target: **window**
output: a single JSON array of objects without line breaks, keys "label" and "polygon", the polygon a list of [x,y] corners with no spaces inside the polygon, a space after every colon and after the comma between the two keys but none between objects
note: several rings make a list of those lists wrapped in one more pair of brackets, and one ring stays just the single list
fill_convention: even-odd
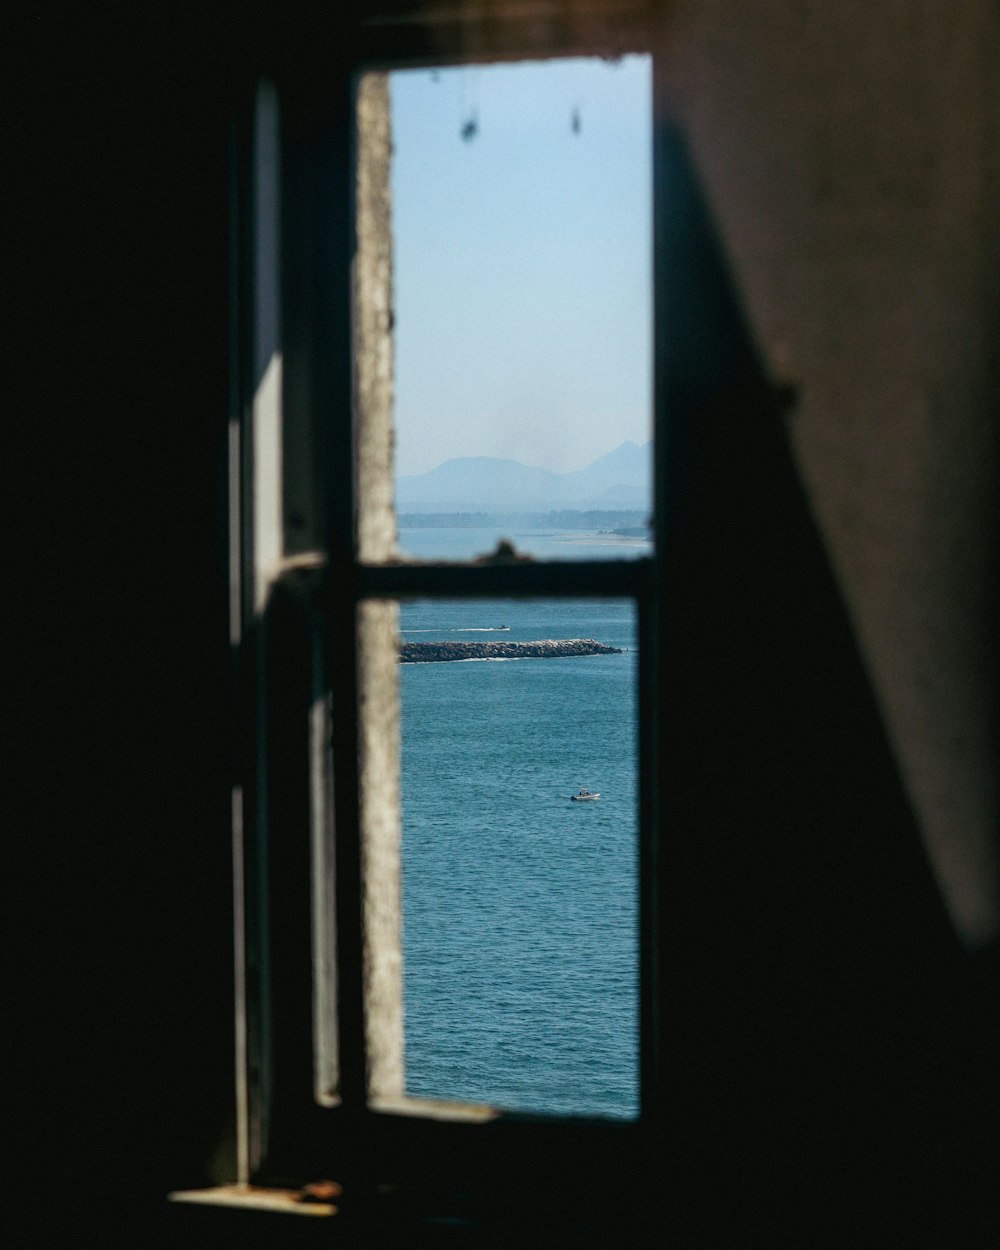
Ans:
[{"label": "window", "polygon": [[[631,560],[513,560],[506,551],[467,564],[397,559],[392,498],[390,233],[386,197],[389,142],[386,76],[366,70],[373,61],[407,62],[391,38],[384,53],[356,63],[337,89],[260,84],[234,159],[240,174],[237,382],[232,423],[234,635],[242,738],[234,788],[237,918],[237,1083],[240,1184],[278,1187],[332,1175],[356,1192],[398,1183],[407,1193],[436,1194],[447,1177],[441,1210],[503,1201],[495,1178],[513,1152],[547,1160],[544,1175],[521,1178],[528,1206],[573,1193],[580,1198],[626,1158],[635,1161],[659,1113],[656,856],[658,636],[663,597],[658,554]],[[630,603],[637,638],[638,1118],[530,1120],[473,1105],[406,1096],[400,944],[397,605],[401,602],[594,601]],[[661,496],[665,477],[662,437],[656,477]],[[558,53],[558,40],[526,51]],[[644,49],[641,39],[615,52]]]},{"label": "window", "polygon": [[[351,27],[340,50],[276,61],[237,146],[240,344],[233,418],[235,655],[241,731],[233,801],[238,888],[240,1179],[275,1190],[333,1177],[355,1213],[354,1244],[413,1245],[415,1238],[379,1236],[378,1220],[404,1231],[413,1217],[500,1225],[500,1246],[554,1229],[572,1244],[618,1245],[644,1201],[668,1206],[666,1219],[682,1244],[739,1225],[780,1241],[790,1218],[817,1228],[874,1218],[895,1230],[912,1215],[913,1177],[937,1174],[942,1140],[962,1144],[962,1111],[974,1086],[950,1071],[980,1051],[955,1044],[967,996],[952,997],[953,969],[973,999],[980,981],[972,964],[952,958],[923,865],[915,866],[912,822],[858,645],[791,457],[777,402],[745,333],[672,116],[662,60],[657,66],[654,196],[656,546],[651,561],[589,569],[580,562],[411,565],[389,559],[388,422],[379,420],[389,305],[378,303],[379,272],[355,271],[355,232],[375,220],[374,206],[355,214],[355,75],[397,67],[609,50],[582,25],[605,11],[646,7],[590,0],[527,0],[498,4],[438,0],[413,22],[403,1],[377,6],[381,22]],[[605,595],[636,603],[643,673],[640,685],[641,1118],[623,1123],[453,1113],[400,1099],[398,963],[392,932],[395,853],[392,763],[375,759],[393,736],[392,604],[419,596],[451,603],[575,598],[593,593],[593,575]],[[749,90],[759,108],[746,115],[780,140],[752,146],[733,186],[765,188],[755,164],[808,139],[808,126],[781,130],[789,81],[761,97],[752,74],[733,95],[721,81],[735,65],[732,40],[710,71],[715,25],[706,23],[685,64],[715,102],[695,117],[706,124]],[[785,250],[759,215],[748,218],[745,234],[786,264],[812,256],[809,240]],[[844,258],[855,255],[857,215],[847,202],[839,219]],[[964,1176],[986,1136],[975,1132],[949,1177]],[[927,1102],[925,1074],[944,1064],[943,1092]],[[830,207],[805,194],[792,223]],[[832,477],[850,486],[858,466],[842,455]],[[820,373],[838,370],[837,354],[816,343]],[[951,1217],[950,1199],[922,1204],[921,1215]],[[928,1035],[927,988],[943,1022]],[[667,1143],[668,1162],[644,1172],[642,1164]],[[840,325],[836,308],[820,314],[820,327]],[[644,34],[616,51],[647,47]]]},{"label": "window", "polygon": [[[592,391],[606,384],[599,367],[586,374],[586,348],[561,361],[557,332],[565,327],[548,325],[535,314],[538,324],[520,343],[519,351],[537,355],[526,368],[506,360],[499,384],[479,383],[480,374],[489,375],[489,365],[481,359],[492,349],[499,356],[503,336],[511,337],[511,328],[496,324],[480,334],[490,335],[490,345],[462,332],[460,318],[488,321],[490,312],[514,318],[520,303],[548,305],[550,316],[571,320],[587,290],[588,270],[601,268],[580,239],[573,239],[573,273],[563,281],[563,302],[557,304],[558,266],[549,257],[574,230],[574,216],[563,186],[557,210],[548,209],[562,229],[548,231],[545,261],[524,219],[546,215],[543,177],[536,171],[530,196],[513,197],[499,181],[492,189],[493,200],[475,217],[480,201],[467,184],[448,188],[449,162],[441,157],[433,165],[435,176],[446,184],[442,195],[434,185],[429,210],[420,192],[408,190],[416,178],[405,176],[413,159],[406,144],[414,122],[405,113],[399,120],[401,138],[389,142],[390,104],[385,75],[365,75],[358,86],[359,153],[357,195],[359,216],[355,287],[358,502],[358,567],[354,570],[360,607],[357,626],[360,656],[360,816],[364,867],[366,1000],[369,1093],[382,1106],[416,1092],[435,1095],[435,1112],[459,1098],[494,1106],[594,1114],[603,1111],[634,1118],[637,1110],[637,1023],[639,994],[635,947],[638,918],[636,865],[640,796],[635,780],[635,743],[628,741],[617,798],[625,845],[608,850],[626,880],[618,880],[602,910],[606,916],[624,889],[625,905],[619,919],[626,934],[616,960],[609,958],[614,943],[606,938],[593,944],[590,969],[579,968],[578,979],[607,985],[605,1007],[617,1017],[610,1042],[591,1021],[589,1038],[582,1018],[574,1035],[567,1026],[571,1009],[585,1020],[589,998],[580,988],[574,996],[559,990],[554,974],[540,975],[545,962],[574,978],[573,956],[586,936],[572,924],[563,924],[561,945],[554,932],[557,926],[545,905],[530,906],[540,873],[527,871],[519,888],[506,880],[528,853],[523,839],[532,837],[531,814],[526,812],[519,842],[508,854],[506,873],[503,859],[491,854],[490,838],[504,839],[503,810],[497,807],[477,832],[475,820],[458,820],[458,806],[472,802],[470,795],[452,794],[452,811],[443,813],[426,794],[429,772],[440,790],[446,786],[446,755],[454,761],[466,743],[447,738],[442,716],[460,716],[475,740],[464,768],[466,791],[479,786],[482,802],[516,804],[516,793],[485,784],[474,756],[485,749],[500,777],[523,777],[531,762],[489,740],[489,726],[504,724],[499,718],[488,718],[478,732],[473,699],[465,691],[478,684],[481,698],[490,697],[486,675],[462,672],[447,712],[436,710],[432,695],[418,696],[429,678],[438,690],[448,684],[448,675],[403,669],[404,725],[423,718],[415,736],[403,744],[407,765],[403,777],[408,794],[406,838],[400,835],[397,749],[398,727],[395,631],[399,624],[397,601],[401,600],[405,626],[432,630],[472,628],[483,614],[496,616],[505,601],[516,600],[505,612],[515,620],[515,638],[533,617],[551,617],[554,603],[559,604],[558,615],[571,620],[594,619],[594,595],[609,594],[608,603],[627,616],[623,648],[633,655],[613,662],[634,701],[634,688],[623,675],[635,656],[634,614],[648,609],[642,591],[647,562],[625,570],[603,561],[536,560],[529,574],[525,565],[513,559],[482,560],[470,566],[401,561],[395,555],[396,522],[386,488],[392,388],[390,335],[404,330],[407,347],[425,326],[418,315],[433,317],[432,333],[423,335],[419,365],[408,359],[411,374],[420,370],[425,385],[443,405],[449,390],[466,389],[465,402],[477,412],[504,384],[523,387],[522,375],[553,401],[552,373],[566,386],[571,367],[582,373],[580,407],[587,383]],[[525,97],[546,87],[548,96],[558,95],[558,82],[601,86],[607,94],[622,89],[619,80],[643,79],[642,66],[617,71],[598,64],[556,62],[480,68],[473,77],[476,89],[494,101],[492,123],[498,131],[515,107],[523,108]],[[393,236],[386,205],[390,180],[389,150],[399,151],[404,173],[393,177],[393,212],[407,227],[414,215],[422,220],[419,259],[403,266],[403,294],[390,328],[386,310],[397,306],[390,279]],[[554,843],[548,852],[547,901],[558,910],[560,893],[569,914],[574,901],[582,913],[588,907],[575,859],[587,854],[582,845],[560,874],[559,849]],[[494,959],[518,965],[530,944],[510,940],[522,911],[520,923],[532,926],[537,946],[552,941],[552,951],[532,962],[535,985],[530,993],[531,974],[525,966],[519,979],[490,975]],[[485,841],[464,873],[465,848],[457,843],[448,856],[446,879],[452,890],[435,880],[429,864],[438,842],[456,834],[460,832]],[[445,70],[419,85],[409,78],[397,84],[401,96],[412,101],[423,85],[423,117],[441,114],[428,99],[447,97],[457,75]],[[550,689],[548,706],[538,707],[542,676],[536,669],[519,708],[526,720],[533,700],[538,721],[550,721],[549,747],[557,741],[552,698],[559,693]],[[643,391],[643,349],[622,330],[608,356],[627,356],[630,346],[635,357],[633,386]],[[518,162],[527,164],[534,152],[522,124],[510,146],[513,159],[504,177],[517,177]],[[443,296],[433,277],[410,277],[429,252],[447,273]],[[577,1089],[566,1088],[557,1067],[582,1050],[588,1052],[580,1067]],[[591,350],[601,350],[600,331],[611,338],[617,328],[597,300],[590,313],[598,323]],[[534,1065],[509,1060],[505,1065],[495,1053],[484,1062],[484,1052],[505,1048],[532,1048]],[[606,1062],[601,1074],[619,1086],[617,1094],[596,1088],[586,1091],[586,1067],[601,1069],[601,1054]],[[484,232],[488,221],[491,246],[480,243],[469,249],[474,259],[464,267],[463,229],[471,220],[470,233]],[[604,169],[577,169],[578,182],[603,174],[611,185],[602,188],[607,199],[613,198],[614,166],[605,155]],[[614,250],[615,240],[607,226],[615,220],[606,212],[604,237],[587,239],[593,252]],[[434,740],[428,751],[439,754],[435,771],[425,762],[422,787],[420,749],[428,732]],[[490,283],[491,266],[518,270],[517,284]],[[539,597],[539,586],[552,584],[555,577],[565,587],[561,601]],[[633,222],[633,250],[639,254],[638,269],[646,270],[642,228]],[[601,696],[596,688],[587,694],[589,672],[578,674],[577,690],[581,701]],[[400,860],[409,885],[401,925],[399,869]],[[501,1028],[497,1018],[505,1013],[511,1023],[520,1007],[525,1016],[520,1027]],[[411,389],[420,390],[418,383],[400,387],[399,407],[409,409]],[[605,304],[621,294],[607,282],[599,293]],[[404,550],[414,538],[427,539],[428,530],[412,533],[402,530]],[[513,673],[502,674],[507,698],[515,698]],[[634,732],[631,704],[617,710],[629,723],[624,733]],[[629,170],[638,185],[637,198],[642,201],[643,167]],[[579,636],[580,630],[564,627],[542,637]],[[638,310],[628,308],[632,316],[649,318],[649,308],[642,308],[640,279]],[[461,202],[461,210],[449,216],[448,192]],[[549,260],[545,279],[532,281],[532,272]],[[418,843],[424,834],[423,848],[404,856],[403,845]],[[395,431],[402,442],[411,433],[405,421]],[[578,411],[576,424],[566,426],[582,437],[585,433]],[[469,143],[476,137],[465,121],[461,136]],[[551,341],[540,353],[532,340],[546,337]],[[533,313],[524,306],[519,316],[531,326]],[[453,1015],[449,1025],[442,997],[449,998]],[[477,1032],[485,1035],[478,1048],[467,1041]],[[451,912],[451,927],[442,932],[440,919]],[[623,585],[630,591],[623,605],[611,595],[620,595]],[[545,1068],[546,1041],[556,1059]],[[614,799],[608,794],[604,811],[615,813]],[[565,106],[566,135],[571,135],[569,104]],[[476,177],[485,183],[491,175],[481,167]],[[529,551],[540,542],[535,535],[526,539]],[[476,296],[462,304],[461,295],[473,289]],[[536,414],[545,403],[534,398],[531,407]],[[339,609],[349,616],[353,606],[347,600]],[[432,916],[420,905],[433,898]],[[622,146],[620,133],[604,141]],[[606,749],[619,753],[623,743],[616,741]],[[621,986],[627,985],[617,1006],[612,1006]],[[446,981],[451,993],[434,995]],[[421,818],[421,802],[434,816]],[[617,201],[629,200],[619,185]],[[395,260],[410,255],[402,245]],[[468,928],[464,943],[457,936],[464,926]],[[534,125],[542,126],[546,118],[535,115]],[[424,420],[425,438],[434,423]],[[586,754],[586,741],[579,742],[579,754]],[[403,1031],[410,1033],[404,1056]],[[568,825],[563,832],[564,841],[572,838]],[[448,1114],[461,1115],[462,1110],[451,1106]],[[521,721],[518,731],[527,735],[527,725]],[[632,1052],[630,1061],[615,1052]],[[618,928],[611,928],[615,938],[623,938]],[[414,652],[423,644],[407,642]],[[407,936],[400,951],[400,931]],[[593,208],[585,203],[578,216]],[[423,300],[411,293],[415,284]],[[449,443],[457,437],[450,426]],[[446,1027],[447,1037],[434,1030]],[[520,605],[526,599],[534,611]]]},{"label": "window", "polygon": [[[389,74],[391,227],[397,542],[402,553],[425,559],[472,559],[507,539],[539,561],[623,559],[650,553],[650,90],[648,57],[578,58],[411,70]],[[630,600],[588,599],[410,600],[398,605],[405,658],[480,657],[472,664],[406,663],[399,669],[402,719],[401,836],[405,1091],[542,1113],[635,1117],[638,1109],[638,822],[635,612]],[[505,657],[534,654],[544,639],[596,639],[613,652],[505,663]],[[567,796],[584,782],[604,794],[581,805]]]}]

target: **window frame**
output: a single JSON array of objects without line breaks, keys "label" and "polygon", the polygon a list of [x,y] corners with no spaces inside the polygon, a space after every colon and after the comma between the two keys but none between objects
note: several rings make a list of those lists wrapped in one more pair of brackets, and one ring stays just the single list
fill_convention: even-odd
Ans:
[{"label": "window frame", "polygon": [[[630,561],[514,564],[364,563],[356,555],[355,407],[357,382],[352,269],[357,238],[353,90],[361,75],[372,70],[505,59],[543,59],[538,44],[476,47],[466,28],[436,38],[431,56],[425,26],[364,32],[362,57],[340,67],[337,92],[309,76],[259,83],[234,136],[235,389],[231,415],[231,535],[238,750],[233,771],[236,922],[238,1182],[275,1189],[331,1174],[360,1192],[395,1175],[424,1191],[441,1169],[418,1160],[413,1141],[434,1142],[438,1158],[452,1159],[454,1174],[483,1178],[524,1148],[561,1159],[558,1194],[589,1185],[596,1161],[638,1157],[662,1118],[658,890],[660,624],[663,618],[661,555],[666,514],[656,504],[653,557]],[[628,597],[635,605],[639,631],[638,683],[640,1115],[636,1122],[505,1114],[486,1125],[417,1100],[374,1107],[368,1097],[365,1028],[363,882],[358,764],[359,716],[357,609],[362,601],[418,595],[455,598],[538,597]],[[316,845],[333,857],[339,1095],[321,1106],[308,1074],[315,1066],[314,984],[303,969],[316,950],[315,899],[331,900],[329,884],[316,882]],[[665,477],[660,351],[654,367],[655,501],[661,500]],[[275,426],[260,420],[260,389],[275,350],[282,364]],[[280,517],[259,469],[268,455],[282,464]],[[649,31],[616,49],[652,55],[655,81],[660,70]],[[601,49],[546,43],[548,59]],[[654,345],[661,271],[654,228]],[[298,852],[287,853],[288,828],[298,829]],[[306,707],[315,716],[311,731],[303,725]],[[657,219],[654,141],[654,224]]]}]

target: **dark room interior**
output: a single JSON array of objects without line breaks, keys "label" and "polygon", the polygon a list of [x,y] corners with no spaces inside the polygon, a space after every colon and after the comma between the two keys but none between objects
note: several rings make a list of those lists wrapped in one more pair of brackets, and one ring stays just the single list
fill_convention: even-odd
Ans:
[{"label": "dark room interior", "polygon": [[[1000,880],[997,801],[997,516],[1000,390],[1000,13],[990,0],[952,6],[836,0],[361,0],[325,5],[14,7],[8,168],[15,396],[9,406],[15,547],[8,761],[16,810],[9,820],[13,1246],[993,1246],[999,1233]],[[293,1192],[337,1182],[336,1215],[171,1201],[169,1195],[230,1187],[240,1178],[238,1097],[234,1094],[233,776],[246,766],[237,728],[253,695],[247,656],[230,642],[229,421],[240,418],[253,99],[262,80],[282,101],[284,230],[325,256],[331,307],[299,298],[296,242],[288,242],[282,292],[289,376],[304,377],[331,433],[324,448],[349,504],[334,492],[324,540],[338,596],[337,507],[349,506],[351,242],[346,207],[322,245],[308,208],[327,197],[348,202],[352,80],[359,69],[646,49],[654,58],[655,359],[658,469],[644,873],[644,1113],[636,1124],[580,1127],[513,1117],[474,1127],[401,1116],[388,1130],[364,1105],[302,1111],[287,1093],[292,1019],[309,963],[295,958],[299,896],[276,840],[265,853],[274,982],[270,1136],[254,1157],[253,1185]],[[283,803],[293,860],[301,795],[282,796],[301,744],[284,742],[267,765],[273,804]],[[276,592],[265,610],[270,639],[296,630]],[[283,658],[261,678],[305,700]],[[309,182],[324,144],[339,160],[327,186]],[[330,672],[334,705],[355,677]],[[333,327],[321,357],[311,326]]]}]

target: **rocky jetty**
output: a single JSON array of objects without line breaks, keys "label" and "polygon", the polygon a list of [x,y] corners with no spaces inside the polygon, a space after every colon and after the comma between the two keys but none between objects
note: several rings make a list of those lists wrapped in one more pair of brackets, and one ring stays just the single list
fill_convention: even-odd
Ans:
[{"label": "rocky jetty", "polygon": [[566,639],[521,642],[501,641],[479,642],[449,641],[418,643],[402,643],[400,650],[400,662],[413,663],[473,660],[568,657],[621,653],[621,649],[605,645],[593,639]]}]

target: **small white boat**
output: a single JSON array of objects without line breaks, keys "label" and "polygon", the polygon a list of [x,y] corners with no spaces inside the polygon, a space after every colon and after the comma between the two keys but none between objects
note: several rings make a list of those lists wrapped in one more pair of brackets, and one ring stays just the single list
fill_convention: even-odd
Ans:
[{"label": "small white boat", "polygon": [[569,796],[571,801],[596,801],[601,797],[600,793],[592,792],[582,787],[576,794]]}]

